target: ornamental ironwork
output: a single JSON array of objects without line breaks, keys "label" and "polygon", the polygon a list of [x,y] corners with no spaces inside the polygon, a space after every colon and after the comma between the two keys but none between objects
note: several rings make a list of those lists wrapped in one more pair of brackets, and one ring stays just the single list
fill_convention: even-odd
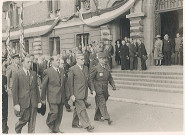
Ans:
[{"label": "ornamental ironwork", "polygon": [[182,8],[183,4],[183,0],[156,0],[155,3],[155,9],[156,11],[167,10],[172,10]]}]

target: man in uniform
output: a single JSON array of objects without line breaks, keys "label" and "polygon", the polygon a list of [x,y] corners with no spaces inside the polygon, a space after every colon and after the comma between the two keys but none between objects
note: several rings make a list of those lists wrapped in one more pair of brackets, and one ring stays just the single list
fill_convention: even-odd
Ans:
[{"label": "man in uniform", "polygon": [[36,118],[37,112],[37,108],[41,108],[40,95],[39,88],[38,90],[37,76],[35,72],[30,70],[31,65],[31,61],[29,57],[27,55],[22,61],[22,63],[23,67],[18,70],[15,74],[14,81],[13,79],[12,92],[13,100],[15,113],[17,117],[20,117],[18,122],[16,123],[15,128],[16,133],[21,133],[22,128],[28,123],[28,133],[34,133],[35,131]]},{"label": "man in uniform", "polygon": [[102,52],[101,51],[98,55],[99,63],[97,66],[93,67],[90,73],[90,87],[91,91],[95,91],[96,93],[95,99],[96,105],[96,109],[94,119],[95,121],[99,121],[103,120],[101,118],[103,115],[104,120],[107,120],[109,125],[112,123],[112,120],[111,120],[107,110],[106,101],[107,101],[109,96],[108,89],[108,81],[113,88],[113,90],[116,90],[116,88],[112,77],[108,66],[106,64],[106,55]]},{"label": "man in uniform", "polygon": [[19,67],[20,61],[20,59],[19,54],[15,54],[12,56],[13,62],[12,64],[8,66],[6,74],[7,78],[7,90],[10,92],[9,90],[12,90],[12,85],[15,75],[15,74],[18,70],[20,66]]},{"label": "man in uniform", "polygon": [[52,133],[62,133],[59,128],[60,126],[63,114],[63,105],[66,98],[65,83],[64,83],[66,78],[65,75],[64,70],[59,68],[60,62],[60,57],[58,56],[53,56],[51,59],[52,66],[44,71],[44,78],[42,84],[41,100],[43,104],[46,104],[46,94],[47,96],[47,100],[49,104],[50,111],[47,118],[46,123],[49,128],[49,132]]},{"label": "man in uniform", "polygon": [[[75,66],[71,67],[68,76],[68,85],[71,97],[71,100],[75,103],[75,107],[73,117],[72,127],[75,128],[81,128],[83,127],[88,130],[86,131],[91,132],[94,128],[91,124],[86,110],[85,101],[87,97],[89,80],[89,76],[88,67],[84,66],[84,58],[83,54],[77,54],[76,57],[77,64]],[[82,125],[79,125],[79,121],[80,121]]]},{"label": "man in uniform", "polygon": [[182,40],[182,38],[179,33],[176,34],[175,43],[175,64],[178,65],[180,64],[180,51]]},{"label": "man in uniform", "polygon": [[105,46],[105,51],[107,56],[108,62],[108,66],[109,64],[110,69],[112,69],[112,57],[114,53],[114,50],[112,45],[110,44],[109,44]]}]

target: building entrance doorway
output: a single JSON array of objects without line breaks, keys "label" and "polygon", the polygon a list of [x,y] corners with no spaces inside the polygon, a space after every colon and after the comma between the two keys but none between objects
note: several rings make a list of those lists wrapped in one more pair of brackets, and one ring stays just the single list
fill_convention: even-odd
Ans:
[{"label": "building entrance doorway", "polygon": [[124,39],[124,37],[130,37],[130,20],[126,18],[120,18],[120,35],[121,39]]},{"label": "building entrance doorway", "polygon": [[183,22],[182,17],[182,10],[176,10],[168,12],[163,12],[159,15],[161,15],[161,33],[162,39],[166,33],[167,34],[168,34],[171,39],[174,40],[176,36],[176,33],[180,32],[182,35],[181,29],[183,24],[181,23]]}]

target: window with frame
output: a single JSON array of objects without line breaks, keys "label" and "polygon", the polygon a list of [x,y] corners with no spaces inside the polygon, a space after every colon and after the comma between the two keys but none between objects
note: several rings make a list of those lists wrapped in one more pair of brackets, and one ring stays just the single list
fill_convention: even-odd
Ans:
[{"label": "window with frame", "polygon": [[[59,15],[60,9],[60,0],[49,0],[48,3],[48,11],[50,15],[52,14],[53,15]],[[51,17],[52,16],[50,16],[50,17]]]},{"label": "window with frame", "polygon": [[29,40],[25,40],[25,50],[29,55]]},{"label": "window with frame", "polygon": [[60,37],[53,37],[49,38],[49,52],[50,56],[55,56],[59,54],[60,54]]},{"label": "window with frame", "polygon": [[76,12],[81,9],[81,0],[76,0],[75,5],[75,12]]},{"label": "window with frame", "polygon": [[89,33],[85,33],[83,34],[77,34],[76,37],[76,44],[77,48],[81,43],[82,47],[87,45],[89,42]]},{"label": "window with frame", "polygon": [[18,6],[14,3],[12,3],[12,5],[11,3],[9,8],[11,9],[9,11],[10,25],[11,28],[16,27],[20,26],[19,25],[19,11],[18,13],[19,7],[16,7]]},{"label": "window with frame", "polygon": [[12,44],[12,51],[13,55],[15,53],[20,53],[20,43],[17,39],[17,41],[13,41]]}]

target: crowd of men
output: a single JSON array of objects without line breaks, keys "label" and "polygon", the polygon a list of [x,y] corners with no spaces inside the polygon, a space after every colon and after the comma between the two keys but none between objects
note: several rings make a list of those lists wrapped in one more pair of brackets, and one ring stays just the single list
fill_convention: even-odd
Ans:
[{"label": "crowd of men", "polygon": [[118,65],[121,65],[121,70],[146,70],[147,68],[146,64],[147,56],[147,52],[145,48],[145,45],[142,43],[140,39],[136,39],[130,38],[125,37],[125,38],[121,40],[117,40],[115,46],[116,51],[115,52],[115,60]]},{"label": "crowd of men", "polygon": [[108,89],[108,82],[112,86],[113,90],[117,90],[110,72],[111,54],[111,45],[106,46],[102,43],[95,48],[93,45],[82,47],[80,45],[74,50],[69,50],[68,53],[64,50],[61,55],[53,56],[48,59],[42,55],[41,59],[35,58],[33,54],[25,56],[24,58],[20,58],[18,54],[13,54],[11,64],[3,57],[2,63],[3,67],[2,81],[3,99],[3,104],[2,111],[3,115],[2,120],[2,129],[3,133],[8,133],[8,127],[7,123],[8,117],[8,96],[7,92],[12,92],[14,113],[19,119],[15,126],[16,133],[21,133],[23,127],[28,123],[28,133],[34,133],[37,113],[39,108],[40,108],[48,102],[49,108],[49,112],[46,121],[50,133],[63,133],[59,128],[62,120],[63,112],[63,106],[65,105],[67,111],[71,112],[71,106],[67,103],[71,99],[75,107],[72,122],[72,128],[83,128],[90,132],[95,128],[91,124],[86,110],[91,104],[87,103],[88,89],[95,98],[96,108],[94,119],[96,121],[107,121],[110,126],[112,121],[108,113],[106,102],[109,96]]}]

